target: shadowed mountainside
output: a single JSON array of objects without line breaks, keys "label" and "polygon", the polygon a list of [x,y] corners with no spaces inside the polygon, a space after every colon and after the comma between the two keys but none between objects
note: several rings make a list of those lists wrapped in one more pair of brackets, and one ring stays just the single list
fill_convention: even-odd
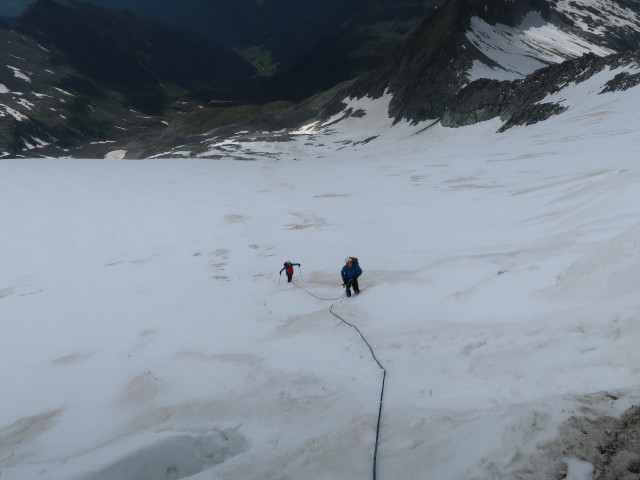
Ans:
[{"label": "shadowed mountainside", "polygon": [[121,93],[133,107],[148,113],[161,113],[168,99],[195,93],[206,93],[213,99],[235,99],[253,87],[251,66],[237,55],[199,36],[185,30],[145,20],[126,12],[119,12],[76,1],[72,1],[63,6],[52,0],[38,0],[17,21],[16,30],[35,39],[42,44],[61,53],[60,63],[66,63],[102,86]]}]

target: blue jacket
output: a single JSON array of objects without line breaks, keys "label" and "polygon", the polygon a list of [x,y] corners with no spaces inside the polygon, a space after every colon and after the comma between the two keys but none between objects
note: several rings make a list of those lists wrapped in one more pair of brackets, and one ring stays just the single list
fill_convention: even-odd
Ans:
[{"label": "blue jacket", "polygon": [[362,270],[358,264],[354,263],[350,268],[346,265],[344,265],[341,271],[341,274],[343,282],[346,283],[362,275]]}]

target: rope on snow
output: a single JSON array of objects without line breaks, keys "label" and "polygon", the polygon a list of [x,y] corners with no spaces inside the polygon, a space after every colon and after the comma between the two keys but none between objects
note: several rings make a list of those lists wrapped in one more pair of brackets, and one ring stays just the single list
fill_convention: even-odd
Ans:
[{"label": "rope on snow", "polygon": [[[373,458],[373,463],[372,472],[373,480],[376,480],[377,468],[377,456],[379,444],[380,430],[384,391],[386,376],[386,370],[377,358],[373,349],[360,330],[356,325],[348,322],[334,312],[333,311],[333,303],[330,308],[330,313],[347,325],[354,328],[368,347],[369,348],[373,358],[383,373],[379,403],[379,407],[376,430],[375,444]],[[331,301],[344,300],[347,292],[343,293],[341,297],[328,299],[317,296],[305,288],[293,282],[292,282],[296,287],[304,291],[315,298],[322,300]]]},{"label": "rope on snow", "polygon": [[316,295],[312,293],[307,289],[299,285],[295,282],[292,281],[293,285],[298,288],[304,291],[311,296],[317,299],[327,301],[335,301],[339,300],[341,301],[346,296],[346,292],[341,295],[343,296],[336,298],[323,298]]},{"label": "rope on snow", "polygon": [[354,328],[358,333],[370,350],[373,358],[381,369],[383,373],[382,381],[379,404],[379,408],[377,422],[375,443],[373,461],[373,467],[372,472],[373,476],[373,480],[376,480],[377,462],[377,455],[379,443],[379,438],[384,391],[386,376],[386,370],[377,358],[371,346],[357,326],[348,322],[332,311],[333,303],[330,308],[330,313],[339,319],[344,323]]}]

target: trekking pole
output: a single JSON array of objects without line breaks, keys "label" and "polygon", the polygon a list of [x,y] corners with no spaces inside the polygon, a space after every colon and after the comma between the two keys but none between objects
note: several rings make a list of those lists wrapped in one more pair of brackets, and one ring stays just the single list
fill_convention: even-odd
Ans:
[{"label": "trekking pole", "polygon": [[279,285],[280,287],[281,278],[281,274],[280,272],[279,279]]},{"label": "trekking pole", "polygon": [[299,266],[300,279],[301,278],[302,280],[302,273],[301,266]]}]

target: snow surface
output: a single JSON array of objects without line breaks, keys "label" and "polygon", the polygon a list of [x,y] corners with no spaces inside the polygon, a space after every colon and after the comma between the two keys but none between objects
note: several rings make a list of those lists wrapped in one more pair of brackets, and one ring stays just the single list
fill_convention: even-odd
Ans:
[{"label": "snow surface", "polygon": [[[573,415],[618,414],[639,401],[640,267],[639,89],[597,95],[613,71],[559,92],[569,110],[544,122],[496,134],[497,120],[457,129],[392,122],[385,114],[389,99],[351,101],[369,114],[306,127],[289,142],[256,142],[232,145],[234,153],[252,161],[181,159],[117,160],[0,160],[0,202],[3,206],[0,287],[0,375],[4,386],[0,416],[0,473],[2,480],[308,479],[370,479],[382,374],[359,334],[330,313],[330,309],[360,329],[387,372],[377,462],[378,479],[542,479],[542,448],[557,437],[561,423]],[[339,273],[345,256],[358,256],[364,271],[361,296],[342,300]],[[585,459],[564,458],[568,478],[582,480],[594,478]],[[291,285],[277,275],[285,260],[302,263]]]}]

